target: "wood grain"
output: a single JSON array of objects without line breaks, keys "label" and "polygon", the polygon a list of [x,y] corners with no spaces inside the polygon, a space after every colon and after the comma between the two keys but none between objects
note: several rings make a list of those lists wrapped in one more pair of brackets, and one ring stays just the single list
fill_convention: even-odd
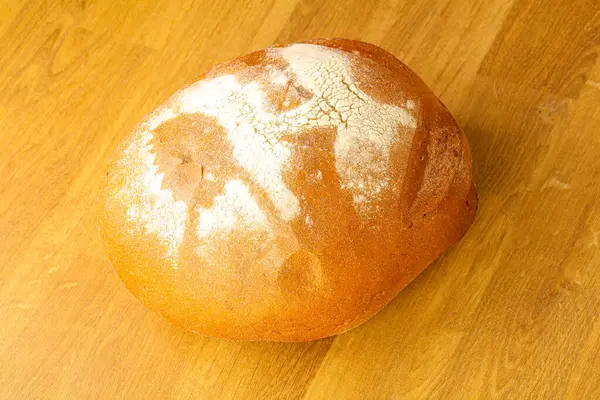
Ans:
[{"label": "wood grain", "polygon": [[[328,399],[333,398],[600,398],[600,240],[600,6],[596,0],[491,0],[357,1],[279,0],[206,2],[189,0],[141,2],[97,0],[0,0],[0,297],[0,397],[9,399],[92,398]],[[232,342],[197,336],[175,328],[142,307],[122,285],[106,259],[95,227],[95,198],[108,158],[118,143],[140,119],[180,87],[194,80],[213,64],[267,45],[324,36],[342,36],[370,41],[391,51],[415,70],[445,102],[463,126],[472,146],[480,204],[478,219],[462,242],[446,253],[372,320],[347,334],[311,343],[297,344]]]}]

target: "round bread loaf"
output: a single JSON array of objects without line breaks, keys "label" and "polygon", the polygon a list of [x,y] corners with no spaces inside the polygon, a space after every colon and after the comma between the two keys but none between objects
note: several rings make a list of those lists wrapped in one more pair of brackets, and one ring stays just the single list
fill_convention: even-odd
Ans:
[{"label": "round bread loaf", "polygon": [[214,67],[202,79],[180,91],[143,120],[121,145],[109,170],[100,197],[99,223],[102,240],[113,265],[128,289],[150,309],[174,323],[199,333],[231,339],[286,341],[308,341],[344,332],[368,320],[449,246],[459,240],[474,219],[477,199],[472,179],[472,162],[467,140],[450,113],[416,75],[392,55],[373,45],[347,39],[322,39],[259,50]]}]

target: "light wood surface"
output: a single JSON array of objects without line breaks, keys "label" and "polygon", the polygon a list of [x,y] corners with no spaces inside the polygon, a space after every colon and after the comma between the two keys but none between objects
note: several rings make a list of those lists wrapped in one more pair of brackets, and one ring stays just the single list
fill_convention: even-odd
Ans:
[{"label": "light wood surface", "polygon": [[[600,3],[596,0],[335,0],[226,0],[218,1],[0,0],[0,399],[124,399],[195,398],[218,399],[540,398],[600,399],[600,57]],[[327,36],[356,38],[378,44],[402,59],[428,83],[462,124],[471,144],[480,202],[478,218],[463,241],[440,258],[371,321],[339,337],[301,344],[231,342],[198,336],[176,329],[144,308],[122,285],[104,254],[96,232],[94,203],[109,154],[146,113],[216,63],[270,44]]]}]

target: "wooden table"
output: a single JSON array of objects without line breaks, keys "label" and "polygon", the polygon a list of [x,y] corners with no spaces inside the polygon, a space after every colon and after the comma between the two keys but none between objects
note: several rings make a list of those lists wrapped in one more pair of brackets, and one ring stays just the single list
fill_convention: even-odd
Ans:
[{"label": "wooden table", "polygon": [[[9,399],[304,398],[308,399],[367,398],[600,398],[600,57],[600,3],[596,0],[437,0],[415,1],[390,0],[136,1],[75,1],[0,0],[0,398]],[[123,286],[109,264],[98,239],[95,222],[95,198],[110,153],[139,120],[181,86],[192,81],[213,64],[267,45],[325,36],[357,38],[380,45],[406,62],[434,89],[463,126],[471,144],[480,202],[479,216],[464,240],[439,259],[370,322],[338,337],[302,344],[232,342],[198,336],[175,328],[145,309]]]}]

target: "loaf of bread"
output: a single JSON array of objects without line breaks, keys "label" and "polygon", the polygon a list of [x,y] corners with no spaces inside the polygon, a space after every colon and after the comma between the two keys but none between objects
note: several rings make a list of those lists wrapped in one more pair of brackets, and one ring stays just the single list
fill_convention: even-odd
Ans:
[{"label": "loaf of bread", "polygon": [[149,308],[170,321],[195,332],[225,338],[249,340],[308,341],[344,332],[368,320],[446,249],[461,238],[474,219],[477,199],[472,179],[472,161],[466,137],[446,108],[412,71],[392,55],[373,45],[347,39],[322,39],[259,50],[214,67],[203,78],[178,92],[143,120],[120,146],[110,167],[100,196],[99,219],[101,237],[111,261],[127,288]]}]

